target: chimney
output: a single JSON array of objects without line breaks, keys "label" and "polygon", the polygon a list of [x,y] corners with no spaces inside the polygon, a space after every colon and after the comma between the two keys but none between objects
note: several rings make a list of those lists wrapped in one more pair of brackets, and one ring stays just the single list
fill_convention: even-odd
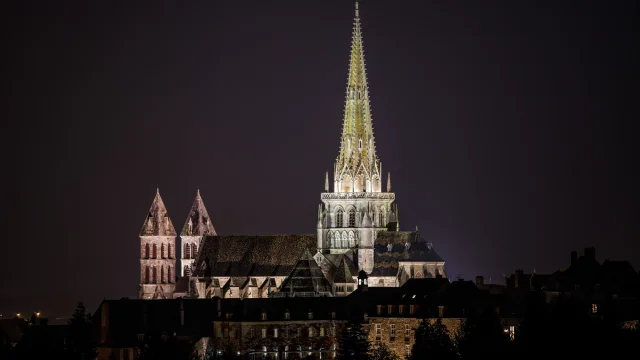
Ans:
[{"label": "chimney", "polygon": [[574,265],[577,260],[577,251],[573,250],[572,252],[571,250],[571,265]]},{"label": "chimney", "polygon": [[515,271],[515,288],[519,288],[519,285],[520,277],[524,276],[523,275],[523,270],[519,269]]},{"label": "chimney", "polygon": [[476,285],[479,287],[484,285],[484,277],[482,276],[476,276]]},{"label": "chimney", "polygon": [[584,253],[585,257],[590,259],[595,260],[595,247],[587,247],[589,248],[585,248]]}]

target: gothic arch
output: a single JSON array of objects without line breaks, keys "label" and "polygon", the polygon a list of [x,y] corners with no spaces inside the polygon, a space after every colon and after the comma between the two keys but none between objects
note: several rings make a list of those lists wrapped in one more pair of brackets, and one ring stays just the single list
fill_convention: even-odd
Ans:
[{"label": "gothic arch", "polygon": [[165,275],[165,270],[164,265],[161,265],[160,270],[160,281],[161,283],[165,283],[166,282]]},{"label": "gothic arch", "polygon": [[172,283],[172,267],[170,264],[167,268],[167,283]]},{"label": "gothic arch", "polygon": [[150,257],[150,244],[147,243],[145,246],[145,252],[144,257],[147,259],[151,258]]},{"label": "gothic arch", "polygon": [[194,259],[198,258],[197,257],[197,251],[198,253],[197,245],[193,243],[191,245],[191,254]]},{"label": "gothic arch", "polygon": [[339,228],[344,226],[344,210],[342,207],[338,207],[335,212],[335,216],[336,222],[335,226]]},{"label": "gothic arch", "polygon": [[161,246],[161,258],[164,259],[166,258],[165,251],[166,253],[165,244],[166,243],[162,243]]},{"label": "gothic arch", "polygon": [[150,268],[147,264],[147,266],[145,266],[144,279],[144,283],[147,283],[147,285],[150,281]]},{"label": "gothic arch", "polygon": [[353,231],[350,231],[349,234],[349,247],[354,247],[355,245],[355,235]]},{"label": "gothic arch", "polygon": [[346,231],[342,231],[342,238],[341,247],[344,248],[348,248],[348,235]]},{"label": "gothic arch", "polygon": [[153,250],[152,257],[153,259],[157,259],[157,244],[153,244]]},{"label": "gothic arch", "polygon": [[348,227],[356,227],[356,210],[353,206],[349,208],[348,213]]},{"label": "gothic arch", "polygon": [[152,268],[152,283],[157,283],[157,266],[154,265]]},{"label": "gothic arch", "polygon": [[171,243],[169,243],[167,247],[168,251],[168,255],[167,253],[169,259],[172,259],[173,257],[173,249],[172,249],[173,247]]},{"label": "gothic arch", "polygon": [[185,244],[184,247],[184,251],[183,258],[188,259],[192,258],[191,257],[191,249],[189,244]]}]

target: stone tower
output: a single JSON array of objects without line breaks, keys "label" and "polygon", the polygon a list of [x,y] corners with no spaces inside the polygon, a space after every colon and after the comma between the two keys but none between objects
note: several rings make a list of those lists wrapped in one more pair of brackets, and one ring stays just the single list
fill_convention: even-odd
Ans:
[{"label": "stone tower", "polygon": [[181,241],[181,257],[179,263],[179,276],[190,276],[193,267],[193,263],[197,257],[198,251],[200,248],[202,237],[208,235],[217,235],[205,206],[198,190],[193,204],[191,208],[180,235]]},{"label": "stone tower", "polygon": [[175,264],[176,260],[175,249],[176,232],[158,190],[149,210],[139,235],[140,243],[140,274],[139,299],[153,299],[170,298],[175,290]]},{"label": "stone tower", "polygon": [[377,232],[385,230],[397,230],[397,207],[392,206],[395,196],[390,190],[390,179],[387,183],[387,192],[382,192],[382,165],[376,154],[368,89],[366,75],[363,43],[358,6],[356,1],[352,39],[342,134],[339,153],[334,165],[333,182],[333,192],[329,188],[329,175],[325,174],[325,192],[321,194],[322,203],[318,210],[318,248],[321,252],[338,254],[356,251],[358,269],[371,273],[373,267],[373,248]]}]

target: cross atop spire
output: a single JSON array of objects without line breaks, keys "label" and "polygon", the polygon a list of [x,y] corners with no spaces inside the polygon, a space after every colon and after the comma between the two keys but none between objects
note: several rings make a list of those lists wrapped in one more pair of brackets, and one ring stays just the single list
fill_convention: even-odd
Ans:
[{"label": "cross atop spire", "polygon": [[376,155],[372,123],[372,119],[366,75],[363,42],[359,14],[358,2],[356,0],[348,78],[340,151],[336,161],[336,166],[334,175],[335,187],[334,192],[380,192],[380,162]]}]

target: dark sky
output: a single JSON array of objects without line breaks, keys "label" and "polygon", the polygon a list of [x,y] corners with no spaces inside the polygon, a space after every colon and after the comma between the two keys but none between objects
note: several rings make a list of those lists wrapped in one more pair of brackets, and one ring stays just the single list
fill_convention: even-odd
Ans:
[{"label": "dark sky", "polygon": [[[136,297],[139,278],[139,232],[158,185],[175,227],[181,229],[198,187],[219,234],[314,233],[325,171],[331,170],[338,151],[353,17],[353,1],[243,1],[168,2],[61,1],[19,2],[5,12],[4,68],[3,145],[6,167],[3,199],[7,231],[1,246],[0,314],[39,310],[50,316],[68,316],[80,299],[93,311],[103,298]],[[570,250],[596,246],[598,259],[628,259],[639,269],[638,159],[632,155],[638,120],[638,48],[637,1],[367,1],[360,5],[377,149],[385,171],[391,171],[403,231],[418,228],[447,262],[449,275],[470,279],[480,274],[502,283],[501,275],[516,270],[549,272],[568,265]]]}]

